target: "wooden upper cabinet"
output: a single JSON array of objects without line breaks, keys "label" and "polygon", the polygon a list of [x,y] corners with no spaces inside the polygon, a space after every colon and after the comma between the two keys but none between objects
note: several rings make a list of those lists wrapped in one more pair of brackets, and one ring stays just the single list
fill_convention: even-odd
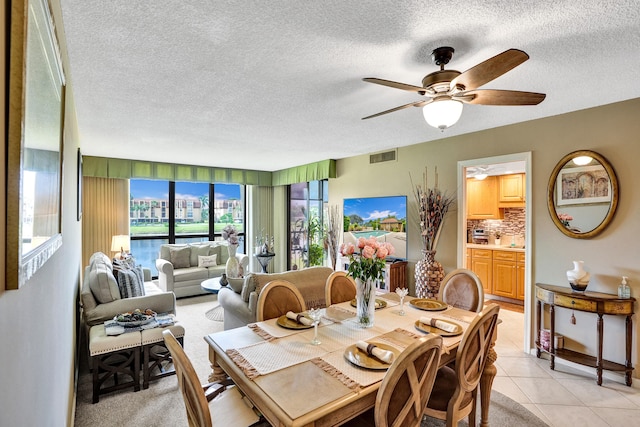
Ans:
[{"label": "wooden upper cabinet", "polygon": [[526,185],[525,174],[519,172],[518,174],[502,175],[498,177],[498,201],[499,207],[524,207],[525,203]]},{"label": "wooden upper cabinet", "polygon": [[467,219],[499,219],[504,217],[498,206],[498,176],[489,176],[483,180],[479,180],[472,178],[467,178]]}]

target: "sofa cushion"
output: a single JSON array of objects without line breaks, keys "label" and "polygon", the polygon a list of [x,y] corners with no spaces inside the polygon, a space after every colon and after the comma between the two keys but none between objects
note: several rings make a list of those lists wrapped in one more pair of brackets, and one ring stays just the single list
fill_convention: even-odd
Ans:
[{"label": "sofa cushion", "polygon": [[190,263],[190,256],[191,248],[187,247],[181,248],[170,248],[170,261],[175,269],[183,268],[187,268],[191,266]]},{"label": "sofa cushion", "polygon": [[208,277],[210,278],[219,277],[223,276],[221,275],[226,272],[226,266],[224,265],[215,265],[217,266],[212,266],[207,268],[208,272]]},{"label": "sofa cushion", "polygon": [[[255,292],[259,295],[263,287],[268,283],[274,280],[279,279],[286,280],[294,284],[300,292],[309,308],[316,307],[324,307],[326,303],[325,300],[325,290],[326,280],[333,270],[331,268],[322,266],[316,266],[298,270],[288,271],[281,273],[252,273],[251,283],[245,282],[249,296],[251,292],[250,288],[254,287]],[[245,301],[248,302],[248,295]],[[245,296],[244,289],[242,295]]]},{"label": "sofa cushion", "polygon": [[187,245],[183,244],[162,244],[160,248],[159,258],[163,259],[167,261],[171,262],[171,254],[170,256],[171,249],[178,249],[188,247]]},{"label": "sofa cushion", "polygon": [[203,256],[199,255],[198,257],[198,261],[197,266],[200,267],[210,267],[217,266],[217,255],[213,254],[215,255]]},{"label": "sofa cushion", "polygon": [[121,298],[118,285],[111,269],[104,262],[97,262],[89,271],[89,285],[94,298],[101,304],[112,302]]},{"label": "sofa cushion", "polygon": [[189,281],[194,280],[199,280],[203,281],[209,278],[207,269],[198,267],[188,267],[174,270],[174,282],[176,283]]},{"label": "sofa cushion", "polygon": [[120,291],[121,298],[128,298],[140,296],[144,296],[145,294],[144,277],[142,267],[139,266],[132,269],[122,269],[118,270],[118,284]]},{"label": "sofa cushion", "polygon": [[[222,246],[218,244],[211,244],[209,254],[211,255],[216,254],[217,256],[217,261],[219,265],[222,264],[226,264],[226,262],[228,258],[228,252],[227,248]],[[226,253],[225,257],[221,254]]]},{"label": "sofa cushion", "polygon": [[228,283],[230,288],[235,292],[238,294],[241,294],[243,287],[245,279],[243,278],[227,278]]},{"label": "sofa cushion", "polygon": [[90,269],[92,269],[96,263],[100,263],[103,264],[112,270],[113,268],[111,260],[106,254],[100,252],[96,252],[90,257],[89,264]]},{"label": "sofa cushion", "polygon": [[207,244],[193,244],[189,246],[190,248],[190,266],[199,266],[199,256],[209,256],[210,246]]},{"label": "sofa cushion", "polygon": [[244,302],[248,303],[250,294],[256,290],[256,279],[255,274],[248,274],[245,278],[241,292],[241,296]]}]

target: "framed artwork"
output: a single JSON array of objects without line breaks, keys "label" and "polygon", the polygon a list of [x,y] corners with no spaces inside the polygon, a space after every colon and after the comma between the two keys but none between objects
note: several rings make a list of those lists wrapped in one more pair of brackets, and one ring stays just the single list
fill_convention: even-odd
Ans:
[{"label": "framed artwork", "polygon": [[601,165],[589,166],[569,168],[564,168],[559,171],[556,183],[556,206],[584,204],[610,203],[612,192],[610,178],[605,168]]},{"label": "framed artwork", "polygon": [[83,168],[82,157],[80,148],[78,148],[77,155],[77,221],[80,221],[82,217],[82,205],[83,197],[82,190]]}]

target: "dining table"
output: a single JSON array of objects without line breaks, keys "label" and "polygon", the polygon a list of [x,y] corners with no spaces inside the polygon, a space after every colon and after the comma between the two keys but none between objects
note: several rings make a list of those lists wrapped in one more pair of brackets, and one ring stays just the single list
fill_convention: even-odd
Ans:
[{"label": "dining table", "polygon": [[[395,357],[416,339],[431,333],[437,333],[443,337],[440,366],[444,366],[455,360],[457,350],[465,331],[478,314],[437,302],[437,311],[431,308],[432,304],[424,305],[425,300],[406,297],[402,307],[395,293],[376,295],[376,302],[380,307],[375,310],[373,327],[362,328],[356,320],[355,299],[322,309],[322,316],[317,327],[317,337],[320,344],[312,344],[315,328],[281,317],[206,335],[212,372],[208,380],[217,381],[229,377],[268,422],[277,427],[320,426],[337,426],[374,407],[377,392],[389,366],[359,350],[355,343],[363,341],[393,352]],[[487,427],[491,388],[496,371],[494,364],[497,356],[493,348],[496,338],[494,334],[480,384],[481,426]],[[455,330],[448,332],[419,322],[425,317],[440,320],[456,326]]]}]

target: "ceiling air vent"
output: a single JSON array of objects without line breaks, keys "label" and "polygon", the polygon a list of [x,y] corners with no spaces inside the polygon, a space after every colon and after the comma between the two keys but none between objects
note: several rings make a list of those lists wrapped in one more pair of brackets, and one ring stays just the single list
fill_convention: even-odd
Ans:
[{"label": "ceiling air vent", "polygon": [[370,164],[372,164],[390,161],[395,161],[397,158],[397,149],[395,149],[390,151],[372,154],[370,156]]}]

